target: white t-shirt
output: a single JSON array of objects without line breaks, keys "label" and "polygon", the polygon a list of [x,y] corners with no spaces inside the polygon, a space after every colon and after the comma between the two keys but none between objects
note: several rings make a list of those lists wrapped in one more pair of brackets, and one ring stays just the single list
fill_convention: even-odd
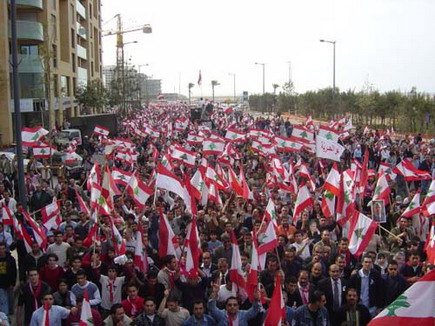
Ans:
[{"label": "white t-shirt", "polygon": [[121,295],[122,293],[122,287],[125,281],[125,276],[120,277],[116,277],[115,281],[112,284],[113,290],[113,302],[110,302],[110,281],[108,276],[102,275],[100,276],[101,292],[101,307],[109,311],[113,304],[121,303],[122,299]]},{"label": "white t-shirt", "polygon": [[[309,244],[308,246],[307,244],[301,253],[299,257],[300,257],[304,260],[310,257],[311,256],[309,248]],[[304,243],[299,244],[295,242],[289,246],[294,247],[298,252],[304,245]]]},{"label": "white t-shirt", "polygon": [[56,254],[58,258],[58,260],[57,264],[62,267],[63,267],[66,261],[67,257],[66,252],[67,254],[67,251],[70,246],[67,242],[63,242],[59,245],[56,243],[49,245],[47,250],[47,254]]}]

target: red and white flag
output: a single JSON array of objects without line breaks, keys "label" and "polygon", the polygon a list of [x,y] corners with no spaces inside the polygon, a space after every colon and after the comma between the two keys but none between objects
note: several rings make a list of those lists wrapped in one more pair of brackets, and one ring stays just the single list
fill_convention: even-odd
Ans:
[{"label": "red and white flag", "polygon": [[298,152],[302,150],[303,146],[303,144],[298,141],[294,138],[289,138],[278,136],[275,139],[277,143],[276,146],[276,150],[280,152]]},{"label": "red and white flag", "polygon": [[3,225],[13,225],[14,222],[13,215],[9,207],[3,202],[2,203],[2,221]]},{"label": "red and white flag", "polygon": [[426,194],[426,196],[422,204],[422,211],[424,216],[429,217],[433,215],[435,215],[435,179],[433,179],[428,190]]},{"label": "red and white flag", "polygon": [[54,200],[51,204],[47,205],[41,209],[42,220],[44,227],[48,230],[53,229],[57,230],[60,225],[62,221],[61,217],[60,216],[60,207],[58,201]]},{"label": "red and white flag", "polygon": [[301,213],[307,208],[313,205],[313,200],[307,186],[305,185],[301,187],[300,186],[295,204],[293,219],[293,222],[295,225],[298,220]]},{"label": "red and white flag", "polygon": [[162,208],[160,206],[159,215],[159,255],[161,258],[167,255],[172,255],[176,256],[175,246],[173,245],[178,241],[166,217],[164,216]]},{"label": "red and white flag", "polygon": [[47,243],[47,237],[45,233],[42,229],[42,227],[38,226],[31,216],[30,216],[28,212],[22,209],[21,209],[20,213],[22,213],[27,224],[32,228],[33,236],[35,240],[42,249],[45,250]]},{"label": "red and white flag", "polygon": [[364,251],[371,240],[377,228],[377,225],[374,221],[363,214],[355,210],[352,219],[350,223],[349,234],[349,250],[355,257],[359,257]]},{"label": "red and white flag", "polygon": [[272,252],[278,245],[278,241],[277,237],[273,223],[270,221],[265,223],[265,227],[263,226],[257,233],[258,248],[259,262],[260,268],[264,271],[265,267],[267,253]]},{"label": "red and white flag", "polygon": [[430,264],[435,264],[435,221],[433,221],[427,237],[426,242],[424,248],[425,253],[426,251],[427,258],[427,262]]},{"label": "red and white flag", "polygon": [[37,146],[39,145],[39,142],[43,136],[47,135],[49,132],[41,126],[36,126],[38,127],[31,128],[23,127],[22,130],[21,134],[22,138],[22,145],[30,147]]},{"label": "red and white flag", "polygon": [[335,129],[327,126],[320,126],[319,128],[318,135],[330,141],[338,142],[339,138],[339,134],[337,133]]},{"label": "red and white flag", "polygon": [[192,151],[190,151],[180,146],[176,145],[173,149],[171,154],[170,154],[173,159],[189,167],[195,167],[196,157],[196,153]]},{"label": "red and white flag", "polygon": [[203,153],[205,156],[210,155],[218,155],[222,154],[225,148],[225,142],[216,139],[208,138],[209,139],[204,139],[203,144]]},{"label": "red and white flag", "polygon": [[90,192],[94,184],[101,184],[101,178],[100,165],[97,163],[99,162],[95,160],[93,167],[92,167],[89,175],[87,181],[87,188]]},{"label": "red and white flag", "polygon": [[431,326],[435,325],[435,302],[434,298],[435,288],[435,270],[432,270],[421,278],[396,299],[396,300],[379,313],[367,326]]},{"label": "red and white flag", "polygon": [[286,307],[283,294],[281,282],[281,276],[278,274],[275,278],[275,285],[271,300],[269,304],[269,307],[267,311],[264,323],[264,326],[281,326],[286,324]]},{"label": "red and white flag", "polygon": [[186,141],[187,141],[188,144],[193,145],[201,145],[204,139],[203,137],[196,134],[190,133],[189,133]]},{"label": "red and white flag", "polygon": [[229,128],[226,133],[225,138],[227,140],[231,142],[245,142],[246,138],[246,133],[239,131],[238,130]]},{"label": "red and white flag", "polygon": [[404,159],[400,162],[399,162],[393,170],[393,172],[402,175],[405,179],[407,181],[415,181],[427,179],[431,179],[431,176],[429,172],[423,171],[416,169],[412,163],[409,159]]},{"label": "red and white flag", "polygon": [[207,204],[208,194],[208,188],[206,183],[199,169],[198,169],[193,176],[190,181],[192,188],[192,193],[197,200],[203,205],[205,206]]},{"label": "red and white flag", "polygon": [[254,229],[252,233],[252,240],[253,238],[251,257],[251,262],[249,271],[247,275],[246,290],[250,302],[254,302],[254,294],[258,287],[258,276],[259,264],[258,247],[257,236]]},{"label": "red and white flag", "polygon": [[340,192],[340,175],[336,164],[335,162],[323,186],[325,191],[322,197],[321,207],[322,211],[326,218],[330,218],[335,215],[335,206],[336,198]]},{"label": "red and white flag", "polygon": [[309,143],[314,142],[314,133],[305,128],[305,127],[296,125],[298,126],[294,126],[291,136],[299,141],[303,143]]},{"label": "red and white flag", "polygon": [[402,217],[411,218],[415,215],[420,214],[421,207],[420,206],[420,191],[417,191],[412,200],[409,204],[408,206],[401,216]]},{"label": "red and white flag", "polygon": [[126,252],[126,244],[125,240],[121,235],[114,223],[113,218],[110,218],[110,223],[112,238],[112,243],[113,243],[116,256],[120,256],[125,254]]},{"label": "red and white flag", "polygon": [[110,132],[109,129],[101,126],[100,126],[96,125],[94,129],[94,133],[99,135],[107,137],[107,135],[108,137]]},{"label": "red and white flag", "polygon": [[33,147],[33,156],[38,159],[47,159],[55,152],[49,147]]},{"label": "red and white flag", "polygon": [[201,253],[199,235],[196,222],[196,218],[192,216],[192,221],[187,227],[187,233],[185,242],[186,254],[186,271],[190,277],[198,277],[199,260]]},{"label": "red and white flag", "polygon": [[388,182],[385,175],[383,173],[379,178],[376,185],[372,201],[378,200],[382,200],[384,201],[384,205],[387,205],[389,202],[389,196],[391,192]]},{"label": "red and white flag", "polygon": [[98,237],[98,229],[99,225],[96,221],[96,217],[92,220],[91,225],[93,226],[91,226],[88,234],[84,240],[83,241],[83,245],[88,248],[89,248],[97,241]]},{"label": "red and white flag", "polygon": [[82,305],[81,310],[79,326],[93,326],[94,324],[91,307],[87,288],[85,288],[84,292]]},{"label": "red and white flag", "polygon": [[143,236],[144,232],[142,226],[139,222],[138,227],[136,233],[136,243],[134,255],[134,260],[135,266],[137,266],[141,272],[145,273],[148,272],[148,263],[147,258],[144,254],[144,250],[146,250],[146,248],[144,248],[143,240]]},{"label": "red and white flag", "polygon": [[128,184],[127,185],[127,191],[133,199],[133,200],[137,206],[142,210],[145,206],[146,202],[148,199],[153,193],[153,189],[149,188],[140,178],[137,172],[135,172],[131,177]]},{"label": "red and white flag", "polygon": [[115,184],[119,184],[125,187],[128,183],[129,182],[132,175],[132,173],[130,172],[125,171],[114,166],[112,168],[112,177],[115,183]]},{"label": "red and white flag", "polygon": [[314,127],[314,123],[311,115],[309,115],[306,120],[305,123],[305,127],[310,129],[310,128]]},{"label": "red and white flag", "polygon": [[236,237],[233,231],[231,233],[231,239],[232,255],[230,273],[230,279],[233,284],[241,288],[245,288],[245,280],[243,275],[244,273],[242,269],[242,265],[239,247]]},{"label": "red and white flag", "polygon": [[352,217],[355,209],[355,183],[353,178],[354,176],[353,172],[349,169],[342,173],[340,181],[340,192],[337,198],[337,205],[336,209],[337,223],[342,226]]},{"label": "red and white flag", "polygon": [[265,214],[266,221],[271,221],[276,229],[278,226],[278,224],[276,214],[276,207],[271,197],[269,199],[268,203],[266,207]]},{"label": "red and white flag", "polygon": [[388,181],[394,180],[397,176],[397,174],[393,172],[391,168],[387,163],[381,162],[378,169],[378,176],[379,176],[383,173],[385,174]]}]

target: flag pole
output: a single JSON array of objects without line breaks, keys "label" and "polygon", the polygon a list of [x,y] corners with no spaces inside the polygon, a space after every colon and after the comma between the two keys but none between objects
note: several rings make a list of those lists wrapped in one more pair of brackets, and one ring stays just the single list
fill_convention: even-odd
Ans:
[{"label": "flag pole", "polygon": [[378,227],[387,233],[395,237],[395,238],[399,238],[399,236],[394,234],[384,227],[379,224],[378,223]]}]

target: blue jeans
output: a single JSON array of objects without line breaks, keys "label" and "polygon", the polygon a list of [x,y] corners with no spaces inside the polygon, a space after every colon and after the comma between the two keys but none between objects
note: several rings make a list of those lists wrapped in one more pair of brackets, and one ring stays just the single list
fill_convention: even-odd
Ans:
[{"label": "blue jeans", "polygon": [[9,313],[9,293],[8,289],[0,288],[0,311],[5,313],[7,316]]}]

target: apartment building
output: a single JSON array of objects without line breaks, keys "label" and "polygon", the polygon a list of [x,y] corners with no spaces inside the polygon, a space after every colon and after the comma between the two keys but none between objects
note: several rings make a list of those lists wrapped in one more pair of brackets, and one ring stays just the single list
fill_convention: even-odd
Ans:
[{"label": "apartment building", "polygon": [[[43,125],[50,127],[63,124],[64,118],[72,117],[80,114],[79,109],[75,96],[77,88],[81,85],[85,85],[90,81],[102,78],[101,9],[101,0],[16,0],[17,8],[17,29],[20,90],[20,104],[24,126]],[[9,6],[10,0],[1,0],[0,5],[0,129],[2,145],[9,144],[13,141],[13,123],[12,68],[10,64],[10,17]],[[47,100],[47,75],[51,81],[51,97]]]}]

